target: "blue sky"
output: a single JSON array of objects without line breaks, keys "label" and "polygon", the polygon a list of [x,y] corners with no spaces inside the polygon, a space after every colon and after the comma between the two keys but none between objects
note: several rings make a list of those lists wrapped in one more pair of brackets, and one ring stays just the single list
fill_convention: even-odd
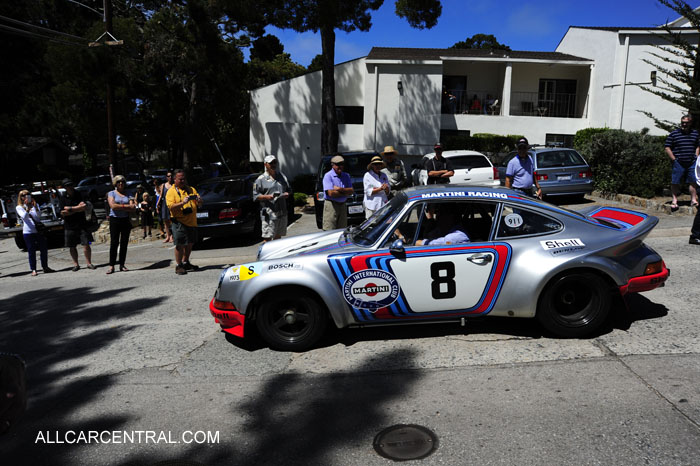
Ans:
[{"label": "blue sky", "polygon": [[[394,14],[394,0],[385,0],[384,5],[372,14],[372,29],[368,32],[336,32],[336,64],[367,55],[373,46],[446,48],[477,33],[492,34],[502,43],[516,50],[543,51],[553,51],[570,26],[614,26],[653,27],[679,17],[676,13],[654,0],[540,0],[534,1],[512,0],[442,0],[443,10],[437,25],[429,30],[418,30],[410,28],[406,22]],[[276,35],[285,46],[285,52],[290,53],[293,61],[307,66],[316,54],[321,53],[321,43],[319,34],[297,32],[267,27],[267,33]],[[700,6],[700,0],[687,0],[688,4],[694,7]]]}]

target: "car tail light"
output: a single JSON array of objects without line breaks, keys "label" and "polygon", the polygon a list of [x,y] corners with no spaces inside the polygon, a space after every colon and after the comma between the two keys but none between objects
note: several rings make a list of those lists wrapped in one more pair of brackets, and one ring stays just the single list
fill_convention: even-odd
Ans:
[{"label": "car tail light", "polygon": [[657,262],[651,263],[646,266],[644,273],[644,275],[651,275],[656,274],[662,272],[663,268],[663,261],[659,261]]},{"label": "car tail light", "polygon": [[588,169],[588,170],[580,172],[579,175],[580,178],[590,178],[592,177],[592,173],[591,169]]},{"label": "car tail light", "polygon": [[548,175],[546,174],[540,174],[536,171],[535,170],[534,175],[537,181],[544,181],[548,180]]},{"label": "car tail light", "polygon": [[492,166],[493,172],[493,178],[494,180],[498,180],[500,179],[498,169],[494,166],[493,168]]},{"label": "car tail light", "polygon": [[3,214],[2,217],[2,223],[5,228],[7,228],[9,227],[9,223],[8,218],[6,214]]},{"label": "car tail light", "polygon": [[220,310],[236,310],[235,306],[231,302],[214,299],[213,303],[213,307]]},{"label": "car tail light", "polygon": [[219,213],[219,220],[223,219],[234,218],[238,217],[242,213],[241,209],[237,208],[230,208],[226,209],[222,209]]},{"label": "car tail light", "polygon": [[316,193],[316,200],[323,201],[325,197],[324,192],[322,191]]}]

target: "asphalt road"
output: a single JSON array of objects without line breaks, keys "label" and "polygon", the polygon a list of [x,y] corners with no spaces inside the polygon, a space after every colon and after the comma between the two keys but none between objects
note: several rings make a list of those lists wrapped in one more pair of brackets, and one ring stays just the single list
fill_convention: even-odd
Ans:
[{"label": "asphalt road", "polygon": [[[434,431],[439,447],[420,464],[698,465],[700,456],[700,344],[697,309],[700,296],[697,284],[699,247],[686,244],[692,217],[662,215],[660,223],[647,240],[664,258],[672,273],[666,287],[628,299],[629,312],[619,308],[610,324],[593,338],[567,340],[544,337],[536,322],[528,320],[486,319],[466,325],[431,325],[377,329],[331,330],[318,348],[301,354],[270,351],[257,340],[242,342],[221,333],[207,310],[222,268],[254,258],[259,244],[252,240],[206,241],[191,257],[203,270],[180,277],[174,274],[172,246],[157,242],[130,244],[127,264],[132,271],[106,276],[107,245],[94,246],[95,271],[83,269],[73,274],[66,250],[50,249],[50,265],[61,273],[30,277],[25,254],[17,250],[12,239],[0,240],[0,350],[21,352],[28,362],[30,407],[23,421],[0,440],[1,465],[75,465],[172,464],[233,465],[380,465],[392,463],[373,451],[373,439],[382,429],[397,424],[419,424]],[[316,230],[313,216],[306,214],[291,226],[290,236]]]}]

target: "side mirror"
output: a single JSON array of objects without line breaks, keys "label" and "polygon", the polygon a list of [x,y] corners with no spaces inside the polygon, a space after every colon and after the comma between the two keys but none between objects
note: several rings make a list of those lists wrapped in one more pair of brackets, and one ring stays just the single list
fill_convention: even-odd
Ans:
[{"label": "side mirror", "polygon": [[398,258],[403,259],[405,258],[405,250],[403,240],[399,239],[396,239],[396,240],[392,242],[390,249],[390,253],[394,256]]}]

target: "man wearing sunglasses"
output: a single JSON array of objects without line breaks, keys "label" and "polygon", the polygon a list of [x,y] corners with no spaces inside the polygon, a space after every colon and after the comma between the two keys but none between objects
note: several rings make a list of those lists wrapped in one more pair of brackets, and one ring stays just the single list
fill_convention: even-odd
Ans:
[{"label": "man wearing sunglasses", "polygon": [[352,181],[350,175],[344,171],[344,159],[339,153],[331,159],[331,169],[323,177],[324,202],[323,221],[323,231],[331,230],[339,228],[345,228],[347,225],[347,211],[346,204],[347,198],[353,194]]}]

